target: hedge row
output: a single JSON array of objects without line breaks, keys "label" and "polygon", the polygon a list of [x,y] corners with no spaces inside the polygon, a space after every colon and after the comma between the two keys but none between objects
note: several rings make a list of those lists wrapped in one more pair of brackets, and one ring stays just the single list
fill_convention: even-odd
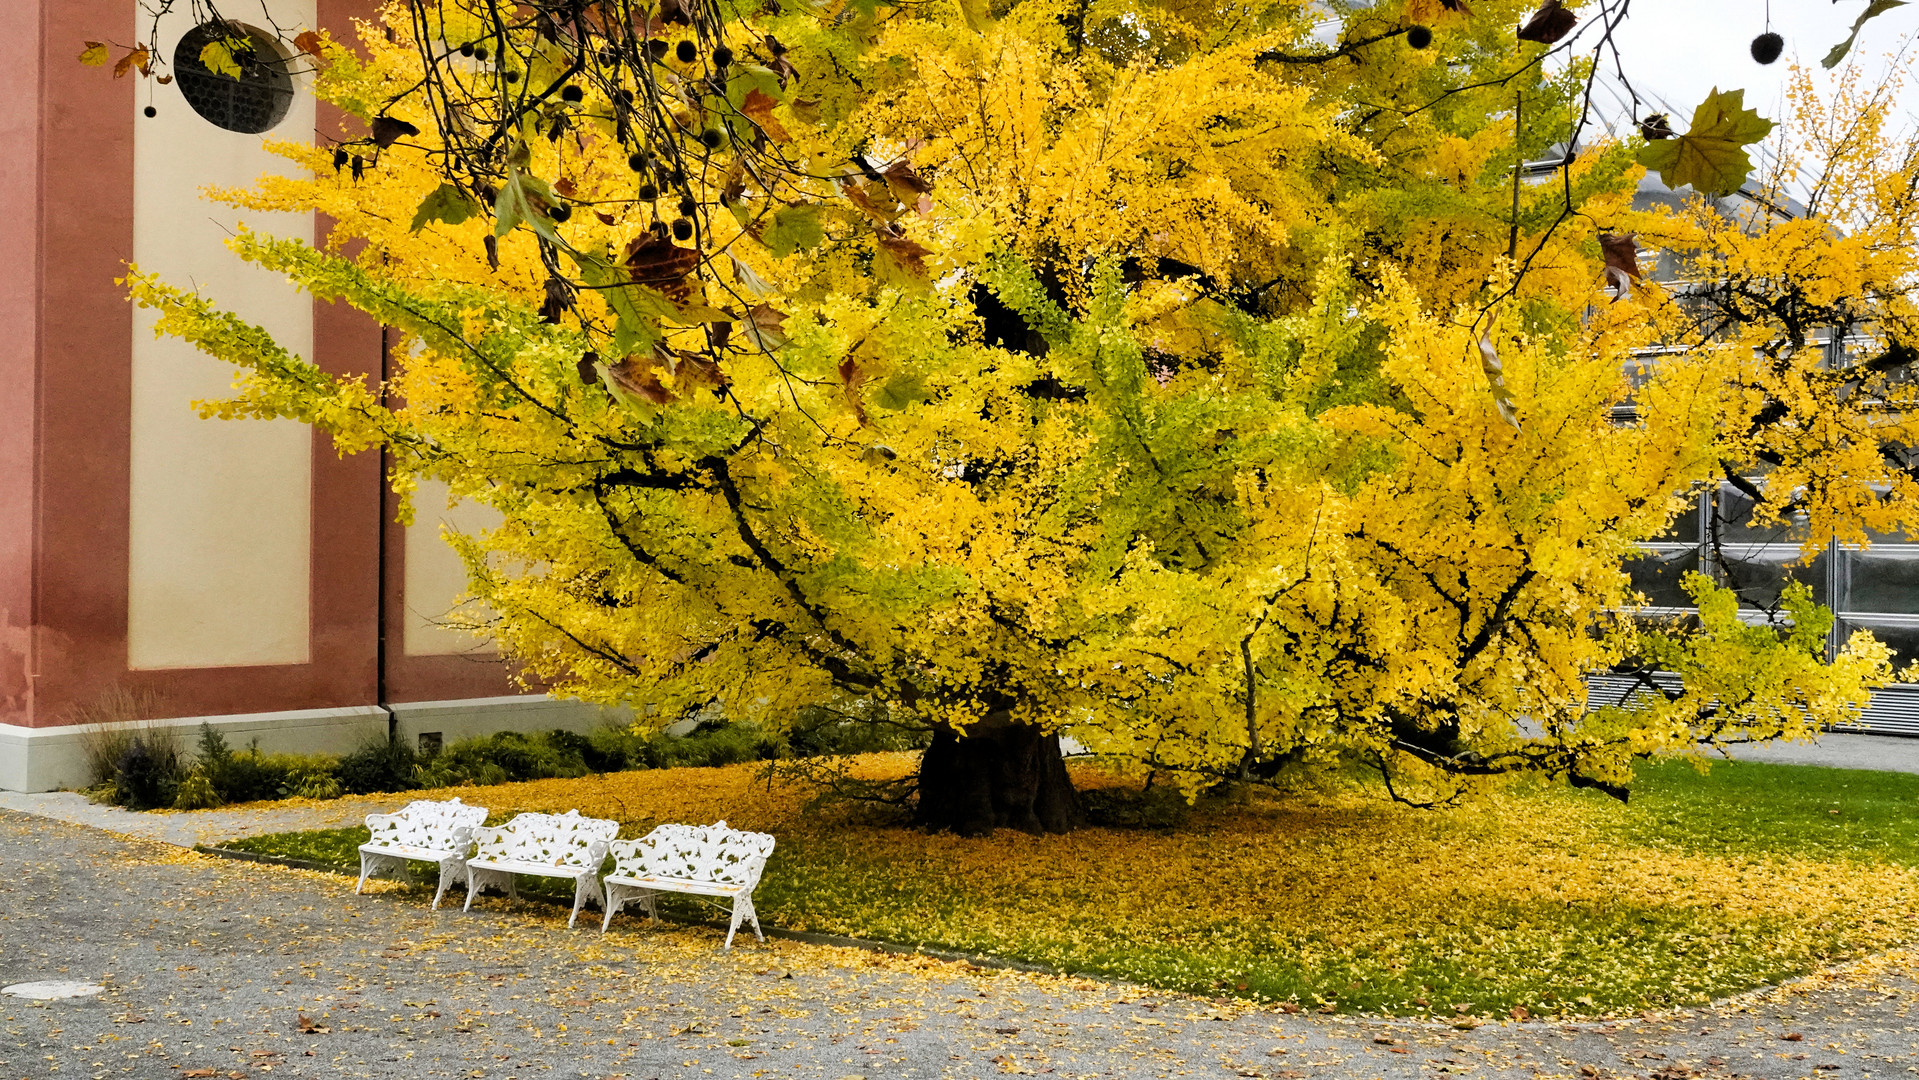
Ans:
[{"label": "hedge row", "polygon": [[846,720],[844,713],[815,709],[802,714],[786,733],[769,732],[750,723],[708,719],[683,736],[608,726],[584,735],[561,729],[530,733],[506,732],[456,741],[435,753],[419,753],[401,741],[373,741],[345,755],[264,753],[256,747],[235,751],[212,726],[203,723],[192,755],[181,750],[175,728],[131,728],[88,749],[96,785],[88,790],[95,799],[141,810],[157,808],[198,809],[256,800],[295,797],[326,799],[346,795],[578,776],[632,769],[715,766],[775,758],[910,748],[926,741],[917,733],[890,725]]}]

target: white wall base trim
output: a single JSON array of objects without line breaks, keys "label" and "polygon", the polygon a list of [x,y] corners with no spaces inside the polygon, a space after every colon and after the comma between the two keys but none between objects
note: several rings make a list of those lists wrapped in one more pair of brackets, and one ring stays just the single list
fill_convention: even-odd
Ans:
[{"label": "white wall base trim", "polygon": [[83,787],[93,782],[86,763],[85,742],[90,734],[109,727],[161,727],[175,732],[183,751],[190,752],[200,724],[209,723],[237,750],[257,741],[265,752],[344,753],[370,738],[385,738],[387,723],[385,712],[374,706],[358,706],[217,716],[172,718],[107,725],[73,725],[39,728],[0,724],[0,790],[34,792]]},{"label": "white wall base trim", "polygon": [[629,711],[541,695],[528,695],[389,704],[396,720],[396,736],[417,751],[421,734],[439,733],[443,745],[462,739],[504,731],[533,732],[559,728],[584,734],[604,725],[630,723]]},{"label": "white wall base trim", "polygon": [[[384,740],[388,734],[388,712],[377,706],[344,707],[217,716],[172,718],[110,726],[156,726],[176,731],[183,751],[190,753],[200,724],[211,724],[235,750],[257,745],[262,752],[345,754],[371,740]],[[533,731],[561,728],[584,733],[605,724],[627,722],[625,711],[541,695],[498,697],[390,704],[398,737],[417,749],[420,734],[438,733],[443,743],[504,730]],[[0,790],[34,792],[83,787],[91,783],[84,747],[88,735],[110,725],[72,725],[37,729],[0,723]]]}]

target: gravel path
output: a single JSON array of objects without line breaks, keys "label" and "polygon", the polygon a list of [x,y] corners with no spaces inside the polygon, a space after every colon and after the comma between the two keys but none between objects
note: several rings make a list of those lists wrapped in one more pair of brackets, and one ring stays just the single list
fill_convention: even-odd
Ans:
[{"label": "gravel path", "polygon": [[352,797],[326,801],[300,801],[268,807],[190,811],[135,812],[109,805],[93,803],[77,792],[64,791],[30,794],[0,791],[0,808],[189,848],[197,844],[217,844],[225,840],[263,834],[360,825],[368,813],[391,811],[415,797],[407,794]]},{"label": "gravel path", "polygon": [[1605,1024],[1502,1023],[1465,1031],[1425,1024],[1288,1014],[1119,986],[785,942],[719,951],[717,933],[622,918],[604,938],[586,923],[571,932],[555,909],[483,898],[473,912],[429,911],[417,892],[382,884],[357,897],[347,877],[202,857],[171,846],[0,811],[0,983],[71,978],[107,985],[99,996],[38,1003],[0,996],[0,1080],[64,1077],[490,1077],[544,1075],[702,1080],[706,1077],[994,1077],[1012,1073],[1082,1077],[1473,1078],[1891,1077],[1919,1072],[1917,953],[1899,953],[1753,997],[1683,1014]]}]

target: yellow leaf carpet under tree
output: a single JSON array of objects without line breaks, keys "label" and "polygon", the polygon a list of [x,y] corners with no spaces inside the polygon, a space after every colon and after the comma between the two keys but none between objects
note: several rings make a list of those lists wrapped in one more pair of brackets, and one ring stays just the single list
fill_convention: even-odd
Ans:
[{"label": "yellow leaf carpet under tree", "polygon": [[[866,699],[933,734],[916,776],[919,821],[964,832],[1070,830],[1084,814],[1059,754],[1059,734],[1183,788],[1268,780],[1284,767],[1364,763],[1403,801],[1442,805],[1502,774],[1541,774],[1624,796],[1634,760],[1726,741],[1805,735],[1852,715],[1889,675],[1886,649],[1861,635],[1827,658],[1828,614],[1795,589],[1757,626],[1722,586],[1692,579],[1701,616],[1685,626],[1642,623],[1622,561],[1669,525],[1697,484],[1765,469],[1758,516],[1803,515],[1807,546],[1919,526],[1911,409],[1914,146],[1886,132],[1887,97],[1851,86],[1797,120],[1784,160],[1817,177],[1802,216],[1764,176],[1735,176],[1769,124],[1717,93],[1682,136],[1660,116],[1610,137],[1588,104],[1626,0],[1534,8],[1530,0],[1196,3],[1174,0],[738,3],[727,0],[418,0],[386,6],[377,22],[294,39],[317,93],[352,118],[334,145],[281,144],[301,174],[217,195],[244,208],[319,212],[332,224],[322,244],[241,232],[232,250],[316,296],[363,310],[396,333],[386,385],[330,375],[182,285],[131,272],[132,295],[175,334],[240,369],[236,398],[203,406],[210,417],[291,417],[330,432],[342,453],[384,448],[402,493],[429,478],[502,514],[497,529],[455,539],[491,635],[538,685],[666,723],[703,704],[778,727],[806,704]],[[1680,211],[1635,212],[1636,157],[1715,190],[1753,189],[1741,215],[1695,196]],[[1588,710],[1587,675],[1659,667],[1685,676],[1685,689]],[[1689,268],[1684,289],[1640,278],[1637,236]],[[1832,327],[1871,343],[1842,364],[1814,344]],[[1558,160],[1540,183],[1519,166]]]}]

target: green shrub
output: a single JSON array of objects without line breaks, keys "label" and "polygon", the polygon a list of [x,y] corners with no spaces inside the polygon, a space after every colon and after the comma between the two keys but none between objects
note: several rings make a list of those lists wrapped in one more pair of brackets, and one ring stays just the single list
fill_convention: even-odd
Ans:
[{"label": "green shrub", "polygon": [[127,743],[116,764],[113,784],[114,794],[113,801],[134,810],[144,810],[172,805],[186,773],[181,761],[177,745],[169,733],[150,730],[136,733]]},{"label": "green shrub", "polygon": [[338,798],[345,792],[337,774],[338,760],[328,755],[274,755],[284,761],[287,778],[281,794],[319,800]]},{"label": "green shrub", "polygon": [[171,729],[123,729],[115,745],[122,747],[105,797],[129,805],[201,809],[225,804],[295,796],[320,799],[359,794],[580,776],[638,768],[713,767],[793,756],[833,756],[925,746],[926,732],[892,722],[883,708],[865,701],[838,708],[821,707],[801,712],[789,737],[712,714],[684,735],[639,731],[629,726],[607,726],[585,735],[561,729],[533,733],[505,732],[459,740],[430,755],[416,755],[406,744],[385,740],[371,741],[343,757],[261,753],[256,745],[236,752],[210,723],[201,725],[193,768],[188,771],[173,748]]},{"label": "green shrub", "polygon": [[662,732],[647,738],[643,759],[648,766],[658,768],[695,767],[713,767],[779,757],[785,745],[776,737],[763,733],[759,727],[749,722],[730,722],[722,719],[704,721],[685,736],[671,736]]},{"label": "green shrub", "polygon": [[172,805],[178,809],[201,809],[232,803],[300,796],[323,799],[338,797],[344,790],[338,776],[339,760],[324,754],[261,753],[256,744],[241,752],[232,751],[222,734],[204,722],[199,733],[195,764],[181,784]]},{"label": "green shrub", "polygon": [[591,771],[583,758],[590,741],[574,733],[556,730],[536,733],[503,732],[456,741],[416,767],[415,780],[422,787],[442,787],[588,775]]},{"label": "green shrub", "polygon": [[203,766],[196,765],[180,783],[172,803],[174,809],[187,810],[206,809],[222,806],[224,802]]},{"label": "green shrub", "polygon": [[403,743],[390,740],[375,740],[365,744],[340,759],[337,768],[337,783],[347,793],[356,794],[409,791],[419,786],[414,777],[419,758]]},{"label": "green shrub", "polygon": [[931,744],[932,730],[895,715],[883,704],[865,698],[842,704],[806,706],[796,711],[786,736],[786,744],[791,754],[798,757],[839,756],[867,753],[923,749]]},{"label": "green shrub", "polygon": [[590,771],[598,773],[623,771],[635,765],[633,750],[638,740],[629,727],[599,727],[585,737],[585,745],[581,747],[582,760]]}]

